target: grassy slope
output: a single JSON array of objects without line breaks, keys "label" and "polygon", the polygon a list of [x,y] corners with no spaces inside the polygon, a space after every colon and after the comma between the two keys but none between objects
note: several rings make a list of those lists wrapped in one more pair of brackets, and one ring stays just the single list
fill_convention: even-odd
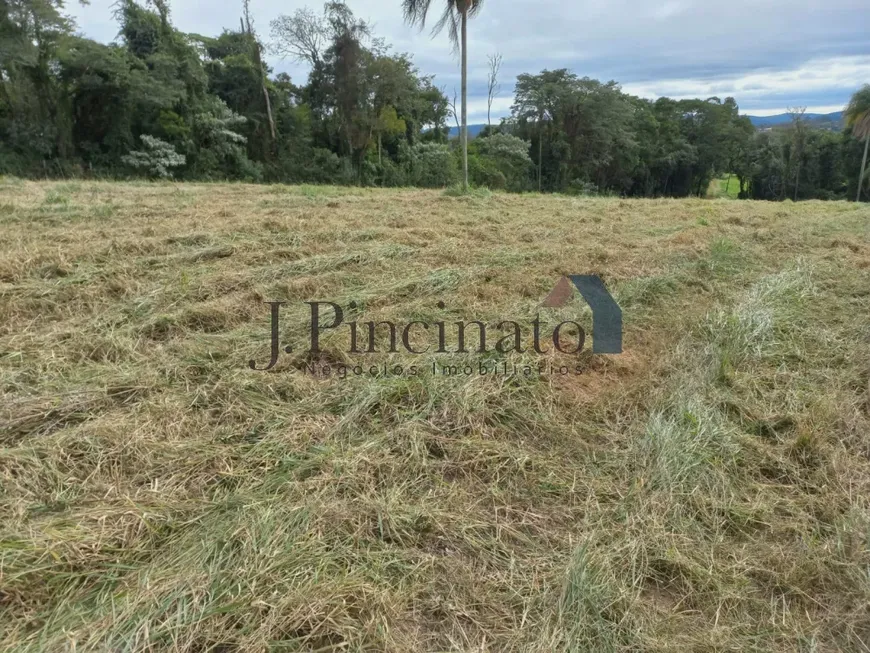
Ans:
[{"label": "grassy slope", "polygon": [[[456,199],[437,192],[221,185],[39,184],[5,180],[0,192],[0,650],[120,649],[343,651],[869,650],[870,596],[870,209],[852,204],[592,199],[498,195]],[[576,378],[311,378],[294,369],[302,356],[286,356],[274,374],[251,372],[245,361],[266,356],[267,299],[287,299],[286,331],[301,333],[303,299],[357,300],[366,319],[531,317],[560,274],[598,272],[619,298],[627,318],[624,355],[580,359],[587,372]],[[321,363],[345,360],[346,337],[329,338]],[[409,363],[410,355],[368,356],[367,360]]]}]

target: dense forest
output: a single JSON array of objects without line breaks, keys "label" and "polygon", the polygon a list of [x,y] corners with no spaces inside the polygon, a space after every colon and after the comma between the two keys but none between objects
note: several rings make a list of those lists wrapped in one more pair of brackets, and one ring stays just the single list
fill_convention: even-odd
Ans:
[{"label": "dense forest", "polygon": [[[106,45],[78,35],[60,0],[0,0],[0,173],[29,177],[167,178],[201,180],[443,187],[459,181],[459,142],[448,137],[456,106],[430,76],[420,73],[408,54],[397,54],[342,2],[329,2],[320,10],[304,9],[272,21],[269,40],[258,35],[246,2],[240,8],[240,25],[215,36],[182,33],[173,26],[167,1],[119,0],[113,7],[120,31],[116,42]],[[767,199],[855,198],[864,146],[850,127],[841,133],[813,128],[797,109],[789,128],[757,132],[732,99],[648,100],[625,94],[616,82],[602,82],[562,69],[518,76],[511,114],[469,143],[468,167],[471,184],[497,189],[643,197],[703,195],[714,176],[732,174],[743,198]],[[274,75],[263,59],[267,51],[307,62],[311,71],[305,85],[297,85],[285,74]]]}]

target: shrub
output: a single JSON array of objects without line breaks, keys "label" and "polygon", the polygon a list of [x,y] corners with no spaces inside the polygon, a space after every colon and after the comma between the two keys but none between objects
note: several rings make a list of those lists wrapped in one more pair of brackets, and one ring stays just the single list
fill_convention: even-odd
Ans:
[{"label": "shrub", "polygon": [[459,173],[455,159],[448,145],[435,143],[417,143],[410,150],[412,176],[414,184],[425,187],[445,187],[457,182],[459,178]]},{"label": "shrub", "polygon": [[507,188],[508,183],[504,174],[499,168],[496,162],[487,157],[474,155],[469,154],[469,180],[472,185],[477,186],[482,186],[494,190],[502,190]]},{"label": "shrub", "polygon": [[[529,173],[532,168],[532,163],[529,153],[530,143],[512,135],[497,133],[490,136],[476,140],[475,145],[481,156],[484,168],[483,173],[490,176],[490,183],[498,183],[502,177],[505,181],[502,186],[488,186],[492,188],[505,188],[515,191],[525,190],[528,185]],[[493,169],[498,170],[501,174],[501,178],[488,171]]]},{"label": "shrub", "polygon": [[406,168],[385,157],[380,164],[376,164],[375,168],[378,185],[386,187],[402,187],[408,185],[408,176]]},{"label": "shrub", "polygon": [[567,186],[564,191],[566,194],[588,196],[599,195],[599,189],[594,183],[578,179],[573,179]]},{"label": "shrub", "polygon": [[158,178],[172,178],[171,168],[182,166],[187,162],[185,156],[177,153],[171,144],[158,138],[142,134],[141,139],[144,149],[131,151],[121,157],[122,163],[137,170],[145,172],[148,176]]},{"label": "shrub", "polygon": [[325,148],[314,148],[301,176],[303,181],[308,183],[329,184],[341,184],[346,183],[346,163],[335,153]]}]

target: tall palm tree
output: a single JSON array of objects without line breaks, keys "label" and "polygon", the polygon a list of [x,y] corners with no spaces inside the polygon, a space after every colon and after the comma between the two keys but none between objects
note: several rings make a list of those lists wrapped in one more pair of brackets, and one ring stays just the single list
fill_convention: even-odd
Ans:
[{"label": "tall palm tree", "polygon": [[[468,156],[467,152],[468,142],[467,119],[467,20],[479,12],[483,0],[444,0],[444,12],[432,31],[433,36],[438,33],[446,26],[449,36],[454,48],[459,48],[461,55],[461,140],[463,159],[463,189],[468,189]],[[401,0],[406,22],[412,25],[419,25],[422,29],[425,25],[427,15],[433,0]]]},{"label": "tall palm tree", "polygon": [[864,149],[860,174],[858,180],[858,187],[856,201],[860,201],[868,153],[868,146],[870,146],[870,84],[866,84],[853,95],[844,112],[846,124],[852,128],[852,133],[855,138],[864,140]]}]

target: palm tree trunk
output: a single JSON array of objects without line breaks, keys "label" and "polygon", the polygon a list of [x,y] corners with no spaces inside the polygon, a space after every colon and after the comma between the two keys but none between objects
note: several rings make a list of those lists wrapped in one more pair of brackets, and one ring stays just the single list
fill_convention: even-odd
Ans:
[{"label": "palm tree trunk", "polygon": [[543,118],[542,113],[539,117],[538,124],[539,127],[538,132],[539,141],[538,162],[538,190],[540,194],[542,187],[542,153],[543,131]]},{"label": "palm tree trunk", "polygon": [[868,153],[868,145],[870,145],[870,133],[869,131],[865,139],[865,146],[862,161],[861,170],[858,181],[858,188],[857,193],[856,202],[860,202],[862,187]]},{"label": "palm tree trunk", "polygon": [[461,130],[463,173],[463,179],[462,184],[463,190],[468,190],[468,140],[467,117],[467,21],[468,7],[466,3],[461,12]]}]

